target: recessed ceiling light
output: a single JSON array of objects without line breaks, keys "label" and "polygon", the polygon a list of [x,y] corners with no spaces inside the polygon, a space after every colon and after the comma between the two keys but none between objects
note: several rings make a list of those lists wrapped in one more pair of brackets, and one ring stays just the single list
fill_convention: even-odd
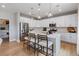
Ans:
[{"label": "recessed ceiling light", "polygon": [[63,11],[62,10],[60,6],[61,5],[56,5],[56,7],[57,7],[59,12]]},{"label": "recessed ceiling light", "polygon": [[40,11],[40,8],[36,9],[39,11]]},{"label": "recessed ceiling light", "polygon": [[59,8],[59,12],[63,11],[61,10],[63,9]]},{"label": "recessed ceiling light", "polygon": [[2,9],[3,8],[7,7],[5,5],[1,5]]},{"label": "recessed ceiling light", "polygon": [[52,15],[52,13],[50,13],[49,12],[48,17],[51,17]]}]

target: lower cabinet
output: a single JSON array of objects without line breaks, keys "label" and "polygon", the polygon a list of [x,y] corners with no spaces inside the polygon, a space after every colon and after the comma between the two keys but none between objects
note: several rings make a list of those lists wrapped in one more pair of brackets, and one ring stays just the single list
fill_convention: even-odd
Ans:
[{"label": "lower cabinet", "polygon": [[66,42],[71,43],[77,44],[77,33],[62,33],[61,36],[61,40]]}]

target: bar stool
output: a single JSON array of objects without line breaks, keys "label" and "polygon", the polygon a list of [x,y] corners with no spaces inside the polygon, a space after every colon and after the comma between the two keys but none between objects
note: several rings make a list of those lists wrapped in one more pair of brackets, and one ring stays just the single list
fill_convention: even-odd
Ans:
[{"label": "bar stool", "polygon": [[[53,44],[52,40],[49,40],[47,36],[48,35],[41,35],[39,34],[37,35],[38,39],[38,48],[37,57],[39,54],[39,52],[47,56],[50,55],[54,56],[53,55]],[[50,51],[51,51],[51,52],[50,53]]]}]

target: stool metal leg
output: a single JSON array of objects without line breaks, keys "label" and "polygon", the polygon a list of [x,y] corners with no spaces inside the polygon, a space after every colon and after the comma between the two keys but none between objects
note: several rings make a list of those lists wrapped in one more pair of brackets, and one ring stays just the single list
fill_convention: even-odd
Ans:
[{"label": "stool metal leg", "polygon": [[52,46],[52,57],[53,55],[53,44]]}]

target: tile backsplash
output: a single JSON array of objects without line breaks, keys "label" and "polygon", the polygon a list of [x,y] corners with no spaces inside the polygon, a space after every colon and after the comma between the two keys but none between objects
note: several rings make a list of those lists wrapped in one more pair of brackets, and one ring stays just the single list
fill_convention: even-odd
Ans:
[{"label": "tile backsplash", "polygon": [[[57,27],[57,32],[60,33],[68,33],[67,28],[68,27]],[[35,31],[39,30],[37,31],[43,31],[43,27],[30,27],[30,30],[32,31],[35,30],[33,31],[37,30]],[[47,27],[47,31],[51,28]],[[76,30],[77,30],[77,29],[76,28]]]}]

